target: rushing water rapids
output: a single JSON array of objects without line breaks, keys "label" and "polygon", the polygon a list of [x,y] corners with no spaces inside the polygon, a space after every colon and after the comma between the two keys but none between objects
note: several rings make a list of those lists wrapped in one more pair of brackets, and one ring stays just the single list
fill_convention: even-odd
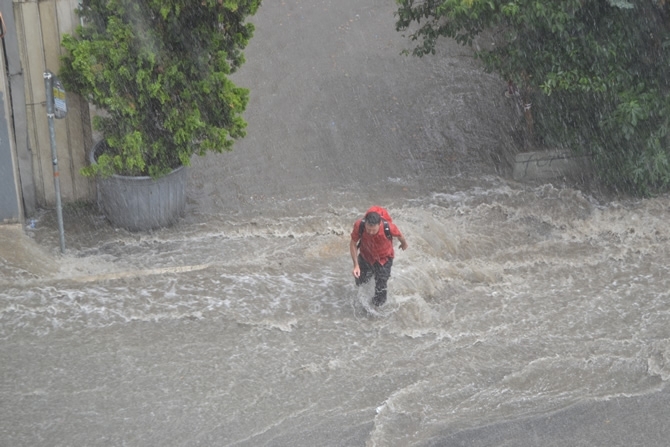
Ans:
[{"label": "rushing water rapids", "polygon": [[[406,42],[393,31],[393,1],[286,1],[265,4],[257,16],[258,30],[238,79],[252,90],[248,137],[232,153],[193,160],[187,215],[177,226],[146,235],[110,229],[95,213],[66,212],[67,253],[53,274],[35,275],[17,270],[0,278],[1,434],[7,445],[194,445],[391,446],[424,445],[443,434],[559,409],[577,402],[643,394],[662,389],[670,376],[669,196],[645,200],[604,199],[564,184],[523,185],[506,179],[499,155],[506,150],[510,109],[495,77],[480,73],[464,49],[445,45],[443,55],[417,61],[397,55]],[[387,305],[376,312],[368,309],[369,289],[354,288],[348,246],[353,222],[374,202],[386,206],[411,245],[406,252],[397,251]],[[58,244],[51,215],[45,215],[32,236],[55,253]]]},{"label": "rushing water rapids", "polygon": [[[58,428],[45,425],[54,414],[73,439],[91,446],[90,429],[102,438],[134,444],[192,445],[203,436],[201,445],[307,445],[316,438],[323,445],[361,445],[340,440],[363,436],[372,445],[417,445],[443,429],[455,430],[560,408],[580,400],[640,394],[660,388],[670,375],[667,197],[625,205],[614,203],[600,205],[575,190],[550,187],[514,188],[502,181],[496,188],[447,193],[406,201],[391,212],[412,243],[410,250],[398,254],[390,290],[391,302],[376,315],[366,312],[367,297],[353,288],[347,251],[349,223],[359,215],[352,209],[334,207],[311,216],[237,222],[194,225],[198,229],[187,235],[188,225],[149,236],[122,235],[69,260],[69,269],[61,279],[28,279],[2,288],[1,333],[6,372],[18,382],[3,399],[17,409],[8,419],[33,423],[16,432],[17,439],[31,439],[27,433],[59,433]],[[131,432],[131,441],[119,434]]]}]

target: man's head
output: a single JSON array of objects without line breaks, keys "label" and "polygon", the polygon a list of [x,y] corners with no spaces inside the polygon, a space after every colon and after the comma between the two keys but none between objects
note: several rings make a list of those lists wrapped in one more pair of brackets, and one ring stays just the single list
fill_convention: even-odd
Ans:
[{"label": "man's head", "polygon": [[381,216],[376,212],[368,212],[365,217],[365,227],[366,233],[371,234],[369,235],[374,235],[378,233],[381,222]]}]

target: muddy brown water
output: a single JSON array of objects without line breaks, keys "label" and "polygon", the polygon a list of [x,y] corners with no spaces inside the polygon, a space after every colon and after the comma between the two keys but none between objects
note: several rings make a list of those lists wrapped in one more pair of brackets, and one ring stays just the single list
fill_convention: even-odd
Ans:
[{"label": "muddy brown water", "polygon": [[[425,445],[438,436],[533,415],[547,414],[577,403],[649,394],[662,389],[670,376],[669,197],[644,200],[610,199],[565,183],[521,184],[510,180],[502,156],[515,148],[509,136],[516,119],[500,79],[482,72],[466,49],[444,42],[437,56],[418,59],[398,54],[410,43],[394,30],[394,2],[378,0],[285,0],[265,3],[254,20],[258,29],[235,81],[253,90],[247,112],[248,136],[230,153],[194,159],[190,173],[187,214],[177,226],[155,232],[134,234],[111,228],[94,209],[70,207],[65,213],[67,255],[60,257],[53,213],[45,212],[29,235],[60,265],[56,273],[5,270],[0,291],[1,432],[4,445],[56,446],[63,445],[392,446]],[[352,223],[372,204],[386,205],[411,246],[396,255],[388,305],[376,312],[368,308],[370,290],[354,288],[347,245]]]}]

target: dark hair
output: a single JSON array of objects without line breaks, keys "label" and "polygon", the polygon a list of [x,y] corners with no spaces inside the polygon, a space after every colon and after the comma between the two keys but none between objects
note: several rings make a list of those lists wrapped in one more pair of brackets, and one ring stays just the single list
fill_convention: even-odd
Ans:
[{"label": "dark hair", "polygon": [[381,220],[381,216],[376,212],[370,212],[368,213],[367,213],[364,219],[365,219],[365,223],[371,225],[375,225],[380,224]]}]

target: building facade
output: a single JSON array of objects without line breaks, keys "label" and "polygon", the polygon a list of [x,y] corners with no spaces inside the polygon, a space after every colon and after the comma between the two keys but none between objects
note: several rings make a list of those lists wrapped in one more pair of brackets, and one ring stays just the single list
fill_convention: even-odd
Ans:
[{"label": "building facade", "polygon": [[[44,75],[47,70],[57,74],[64,49],[60,46],[61,34],[72,33],[79,22],[75,11],[80,0],[0,0],[0,13],[2,17],[2,54],[3,72],[0,81],[0,124],[0,198],[0,222],[21,222],[41,208],[48,209],[55,206],[56,198],[54,183],[53,161],[46,107],[46,95]],[[87,153],[92,146],[91,120],[88,103],[77,95],[67,94],[67,117],[54,121],[61,198],[63,203],[94,200],[96,183],[78,172],[86,164]]]}]

